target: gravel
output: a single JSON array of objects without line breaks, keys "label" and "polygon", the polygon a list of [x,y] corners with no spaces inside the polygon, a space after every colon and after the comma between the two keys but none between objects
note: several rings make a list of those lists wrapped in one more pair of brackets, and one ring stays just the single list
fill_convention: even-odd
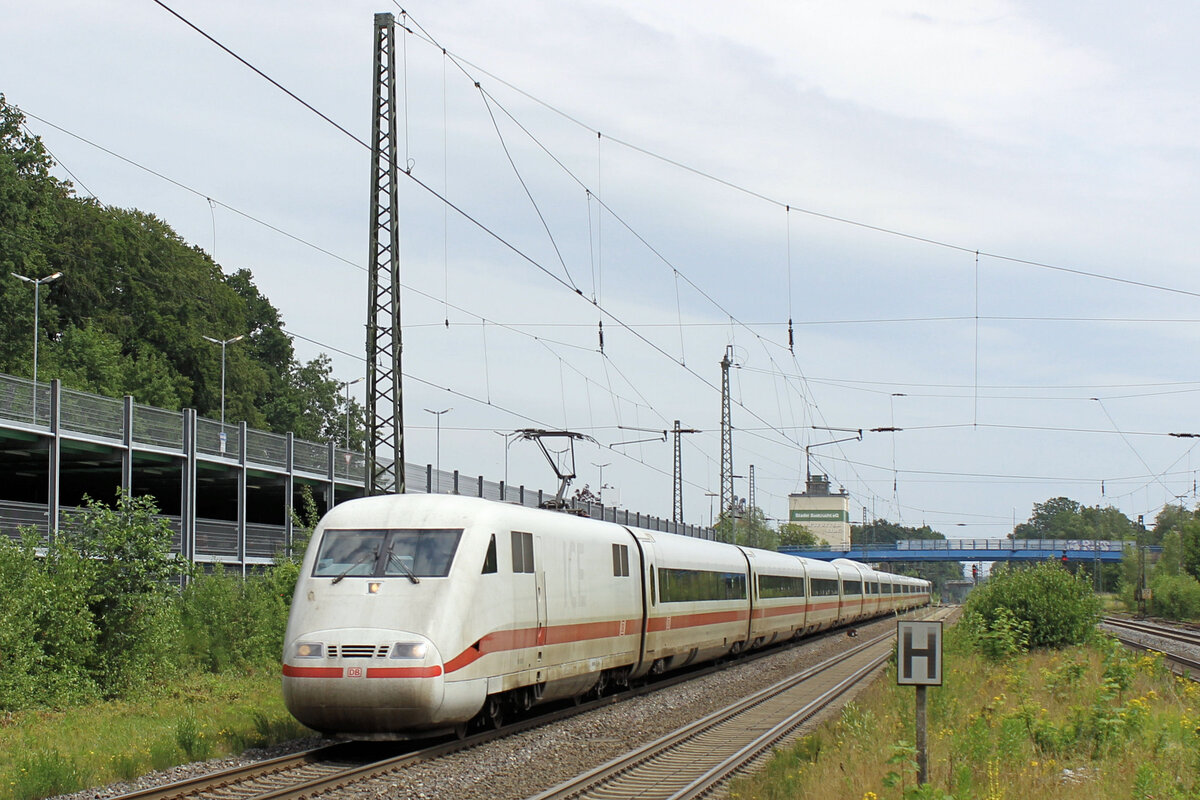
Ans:
[{"label": "gravel", "polygon": [[[520,800],[583,773],[829,657],[846,647],[847,633],[843,630],[806,640],[788,649],[668,688],[529,731],[505,737],[429,763],[400,769],[389,775],[344,788],[335,795],[339,798],[418,798],[422,800]],[[98,800],[331,743],[328,739],[315,737],[245,752],[241,756],[184,765],[133,780],[63,796],[61,800]],[[865,638],[895,630],[894,618],[888,617],[857,627],[858,637]],[[805,729],[819,723],[819,718],[806,722]]]},{"label": "gravel", "polygon": [[1187,644],[1173,639],[1168,639],[1101,623],[1100,628],[1108,633],[1122,637],[1142,646],[1164,653],[1177,653],[1187,658],[1200,660],[1200,646]]}]

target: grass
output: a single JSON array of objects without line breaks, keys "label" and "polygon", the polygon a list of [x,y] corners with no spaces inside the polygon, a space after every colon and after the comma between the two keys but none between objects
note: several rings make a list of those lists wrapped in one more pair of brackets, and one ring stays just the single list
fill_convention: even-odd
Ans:
[{"label": "grass", "polygon": [[945,654],[945,685],[928,689],[929,785],[917,786],[913,687],[896,687],[894,666],[839,714],[810,735],[777,752],[762,771],[732,784],[731,800],[780,800],[813,796],[867,800],[938,798],[1005,800],[1076,798],[1200,798],[1200,684],[1174,677],[1159,656],[1131,653],[1107,638],[1087,646],[1021,655],[996,664],[953,641],[950,635]]},{"label": "grass", "polygon": [[0,800],[32,800],[131,778],[182,763],[239,753],[245,749],[312,735],[310,731],[294,721],[283,706],[277,669],[265,669],[234,675],[198,676],[185,684],[161,688],[136,702],[111,702],[60,711],[34,711],[0,715]]}]

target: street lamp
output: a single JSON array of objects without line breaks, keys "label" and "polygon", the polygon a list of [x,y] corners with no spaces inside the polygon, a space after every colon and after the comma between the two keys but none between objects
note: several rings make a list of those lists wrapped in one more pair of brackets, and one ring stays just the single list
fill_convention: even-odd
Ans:
[{"label": "street lamp", "polygon": [[33,420],[36,424],[37,379],[38,363],[38,326],[40,304],[39,299],[40,286],[56,280],[64,274],[60,271],[40,279],[35,279],[14,273],[10,273],[15,277],[25,282],[33,284],[35,288],[35,301],[34,306],[35,316],[33,334],[33,370],[32,374],[33,388]]},{"label": "street lamp", "polygon": [[426,408],[425,411],[434,415],[437,423],[436,428],[436,445],[435,468],[437,472],[437,484],[435,489],[435,493],[440,493],[440,416],[452,410],[452,408],[448,408],[440,411],[436,411]]},{"label": "street lamp", "polygon": [[350,409],[349,400],[349,386],[359,383],[364,379],[360,377],[350,381],[339,382],[345,390],[345,415],[346,419],[344,448],[349,450]]},{"label": "street lamp", "polygon": [[221,452],[224,453],[226,440],[225,425],[225,364],[226,346],[241,340],[245,338],[243,334],[229,339],[221,340],[206,336],[202,336],[202,338],[221,347],[221,406],[220,413],[221,417],[220,448]]},{"label": "street lamp", "polygon": [[[507,488],[509,483],[508,466],[508,449],[510,444],[509,437],[519,435],[519,432],[494,431],[492,432],[504,438],[504,477],[503,481],[504,489],[504,493],[507,494]],[[502,497],[501,500],[506,501],[507,497]]]},{"label": "street lamp", "polygon": [[604,487],[603,474],[604,468],[610,466],[611,462],[603,464],[598,464],[592,461],[592,465],[599,469],[599,482],[596,494],[598,502],[602,505],[602,492]]},{"label": "street lamp", "polygon": [[713,525],[713,498],[720,496],[716,493],[710,492],[706,492],[705,496],[709,497],[710,501],[710,529]]}]

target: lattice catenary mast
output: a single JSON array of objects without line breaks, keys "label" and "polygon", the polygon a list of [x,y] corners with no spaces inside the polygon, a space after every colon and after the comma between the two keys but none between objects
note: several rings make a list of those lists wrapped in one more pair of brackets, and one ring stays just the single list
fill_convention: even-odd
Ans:
[{"label": "lattice catenary mast", "polygon": [[733,346],[729,345],[721,362],[722,376],[721,456],[720,499],[722,513],[727,512],[732,506],[734,501],[732,445],[731,402],[729,371],[732,361]]},{"label": "lattice catenary mast", "polygon": [[399,283],[399,252],[395,31],[395,19],[392,13],[376,13],[374,19],[374,93],[372,135],[371,207],[366,354],[367,358],[366,430],[366,490],[369,495],[405,491]]},{"label": "lattice catenary mast", "polygon": [[675,420],[672,432],[674,436],[673,505],[673,521],[677,523],[683,523],[683,490],[682,467],[681,434],[700,433],[698,429],[681,429],[679,420]]}]

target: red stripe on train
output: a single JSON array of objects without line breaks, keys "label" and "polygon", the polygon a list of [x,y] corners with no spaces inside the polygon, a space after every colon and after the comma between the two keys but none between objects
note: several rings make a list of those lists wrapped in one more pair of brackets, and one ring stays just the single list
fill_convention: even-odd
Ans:
[{"label": "red stripe on train", "polygon": [[424,667],[368,667],[366,671],[366,678],[428,678],[437,677],[442,674],[442,667],[438,665]]},{"label": "red stripe on train", "polygon": [[286,664],[282,665],[282,674],[287,677],[312,678],[339,678],[343,677],[343,669],[340,667],[297,667]]}]

